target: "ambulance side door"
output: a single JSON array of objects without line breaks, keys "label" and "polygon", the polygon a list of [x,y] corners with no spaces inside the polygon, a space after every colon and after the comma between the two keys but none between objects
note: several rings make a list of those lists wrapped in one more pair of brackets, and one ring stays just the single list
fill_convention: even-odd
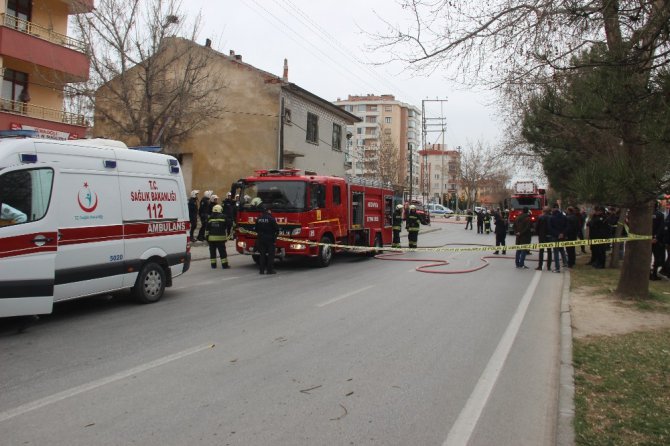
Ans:
[{"label": "ambulance side door", "polygon": [[25,166],[0,170],[0,317],[51,313],[53,305],[55,259],[57,254],[57,234],[56,207],[52,198],[56,173],[55,168],[33,165],[29,167]]}]

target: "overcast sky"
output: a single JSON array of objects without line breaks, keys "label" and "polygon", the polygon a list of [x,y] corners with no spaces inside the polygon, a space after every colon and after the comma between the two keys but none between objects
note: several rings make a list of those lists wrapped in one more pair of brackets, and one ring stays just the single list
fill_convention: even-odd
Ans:
[{"label": "overcast sky", "polygon": [[[383,54],[370,52],[369,47],[373,44],[364,32],[382,32],[386,27],[379,16],[390,22],[401,24],[409,18],[393,0],[185,0],[182,4],[185,13],[193,14],[202,11],[202,27],[198,40],[202,43],[209,37],[215,49],[227,54],[230,49],[242,55],[245,62],[281,77],[284,57],[288,59],[290,81],[329,101],[344,99],[350,94],[392,94],[399,100],[414,105],[420,110],[424,99],[447,99],[440,110],[440,103],[426,103],[427,118],[437,118],[442,114],[448,123],[444,142],[451,148],[470,145],[478,140],[494,146],[500,139],[502,124],[495,119],[496,109],[491,103],[494,96],[486,92],[465,91],[457,85],[450,84],[438,70],[429,75],[419,76],[398,64],[374,66],[370,62],[385,59]],[[441,134],[429,133],[427,141],[441,143]]]}]

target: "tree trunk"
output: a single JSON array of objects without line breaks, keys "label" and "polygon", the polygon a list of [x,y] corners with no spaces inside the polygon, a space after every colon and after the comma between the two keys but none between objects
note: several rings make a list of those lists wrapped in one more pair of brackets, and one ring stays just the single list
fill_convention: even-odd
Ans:
[{"label": "tree trunk", "polygon": [[[638,240],[626,242],[625,253],[618,284],[616,291],[617,295],[624,299],[645,299],[649,298],[649,279],[651,256],[651,244],[650,240]],[[647,204],[631,207],[629,211],[628,218],[629,227],[631,234],[651,236],[653,202]]]},{"label": "tree trunk", "polygon": [[[622,242],[613,242],[612,245],[612,250],[610,256],[609,267],[615,269],[619,267],[619,254],[621,247]],[[620,215],[617,226],[615,230],[614,238],[619,238],[622,236],[624,220],[628,210],[625,208],[621,208],[623,209],[619,209]]]}]

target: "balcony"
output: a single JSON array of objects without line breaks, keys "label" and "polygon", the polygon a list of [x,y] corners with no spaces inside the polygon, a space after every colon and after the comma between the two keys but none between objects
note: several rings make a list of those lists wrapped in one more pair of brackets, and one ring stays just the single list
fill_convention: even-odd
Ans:
[{"label": "balcony", "polygon": [[67,112],[60,110],[51,109],[37,105],[4,99],[0,99],[0,129],[26,129],[26,127],[37,129],[41,135],[45,137],[61,139],[63,134],[70,138],[81,138],[85,136],[88,124],[86,118],[82,115]]},{"label": "balcony", "polygon": [[19,61],[23,61],[63,73],[66,82],[78,82],[87,80],[89,75],[89,60],[85,53],[86,49],[83,43],[67,36],[31,22],[24,21],[8,14],[0,14],[0,56],[10,57]]}]

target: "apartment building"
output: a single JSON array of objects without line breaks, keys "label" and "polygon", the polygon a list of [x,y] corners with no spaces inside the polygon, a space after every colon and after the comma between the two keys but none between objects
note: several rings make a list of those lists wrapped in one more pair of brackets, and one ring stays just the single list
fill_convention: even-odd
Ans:
[{"label": "apartment building", "polygon": [[433,144],[424,148],[418,152],[421,167],[419,178],[421,195],[429,201],[448,205],[447,201],[449,196],[454,197],[458,195],[460,188],[460,169],[461,155],[459,150],[449,150],[441,144]]},{"label": "apartment building", "polygon": [[3,81],[0,91],[0,132],[27,130],[36,132],[39,137],[58,139],[75,139],[85,137],[87,125],[84,116],[66,112],[63,107],[64,88],[67,83],[87,81],[89,74],[89,60],[82,43],[67,36],[69,15],[93,11],[94,0],[8,0],[0,3],[0,69]]},{"label": "apartment building", "polygon": [[347,151],[348,173],[352,175],[389,181],[399,189],[408,188],[410,177],[410,149],[412,154],[412,179],[415,190],[419,183],[419,153],[421,137],[421,111],[416,107],[397,100],[392,94],[375,95],[370,94],[361,96],[349,95],[346,100],[339,99],[333,103],[358,117],[362,120],[347,128],[349,138]]}]

